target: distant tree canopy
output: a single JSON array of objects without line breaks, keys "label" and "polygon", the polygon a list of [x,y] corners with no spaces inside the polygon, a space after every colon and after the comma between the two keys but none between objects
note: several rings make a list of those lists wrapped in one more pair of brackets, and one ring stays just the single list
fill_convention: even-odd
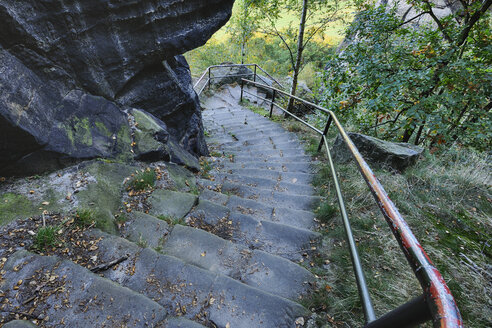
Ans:
[{"label": "distant tree canopy", "polygon": [[429,14],[434,21],[433,27],[413,27],[395,14],[395,8],[378,7],[365,5],[347,31],[347,38],[352,40],[345,48],[328,60],[327,69],[323,76],[321,99],[324,104],[345,119],[357,123],[362,130],[384,138],[429,145],[444,144],[455,142],[484,150],[492,148],[492,43],[490,7],[492,0],[459,0],[464,8],[453,15],[439,19],[434,15],[433,4],[426,0],[412,0],[413,5],[423,14]]},{"label": "distant tree canopy", "polygon": [[[230,31],[236,36],[236,40],[241,43],[243,54],[246,47],[247,42],[252,36],[254,32],[259,33],[277,38],[281,41],[281,45],[288,51],[293,80],[290,92],[295,95],[299,74],[306,62],[305,51],[312,40],[323,32],[330,22],[340,19],[340,8],[338,0],[243,0],[239,1],[240,11],[239,15],[233,18]],[[295,16],[298,20],[298,24],[284,29],[279,28],[279,22],[285,14]],[[313,52],[310,56],[317,56]],[[293,105],[289,102],[289,108]]]}]

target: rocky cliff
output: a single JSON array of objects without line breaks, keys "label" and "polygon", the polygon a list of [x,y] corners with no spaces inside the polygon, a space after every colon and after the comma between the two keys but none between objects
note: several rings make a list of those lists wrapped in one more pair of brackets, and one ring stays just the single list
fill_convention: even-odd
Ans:
[{"label": "rocky cliff", "polygon": [[[230,17],[233,0],[82,0],[0,0],[0,112],[0,175],[31,174],[63,166],[79,160],[100,157],[125,159],[138,158],[174,158],[178,163],[187,151],[195,156],[208,153],[204,140],[199,101],[192,87],[189,69],[185,60],[180,54],[204,44]],[[139,125],[134,110],[145,116],[145,126]],[[149,136],[154,144],[149,150]],[[138,144],[139,140],[147,140],[145,144]]]},{"label": "rocky cliff", "polygon": [[[430,24],[436,26],[431,16],[427,14],[420,15],[422,10],[416,8],[416,4],[409,0],[378,0],[375,5],[379,6],[382,5],[388,8],[392,8],[396,7],[396,13],[402,20],[402,22],[409,21],[413,26],[418,27],[426,24]],[[458,0],[431,0],[432,10],[436,17],[440,18],[459,13],[462,9],[462,6]]]}]

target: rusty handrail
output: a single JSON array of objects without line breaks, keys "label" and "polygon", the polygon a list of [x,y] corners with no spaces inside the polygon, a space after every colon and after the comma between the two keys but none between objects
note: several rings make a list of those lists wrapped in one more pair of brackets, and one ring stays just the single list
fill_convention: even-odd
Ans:
[{"label": "rusty handrail", "polygon": [[351,253],[361,298],[366,318],[367,328],[398,327],[416,325],[426,321],[432,319],[434,327],[447,328],[463,327],[462,319],[455,301],[447,285],[439,271],[434,265],[407,224],[373,172],[343,128],[335,114],[329,110],[273,87],[253,81],[242,79],[244,83],[252,84],[257,87],[269,89],[274,92],[274,96],[271,102],[273,110],[274,105],[295,118],[301,120],[296,116],[280,106],[274,103],[275,93],[282,94],[328,114],[328,121],[323,132],[315,128],[306,122],[300,121],[322,136],[320,146],[325,145],[337,192],[339,204],[350,244],[351,235],[350,226],[343,203],[343,199],[338,185],[338,181],[326,138],[329,129],[332,122],[334,123],[357,164],[361,173],[410,265],[423,290],[423,296],[415,299],[403,305],[378,319],[374,319],[370,299],[366,294],[366,288],[363,274],[358,273],[357,252],[355,245],[351,245]]}]

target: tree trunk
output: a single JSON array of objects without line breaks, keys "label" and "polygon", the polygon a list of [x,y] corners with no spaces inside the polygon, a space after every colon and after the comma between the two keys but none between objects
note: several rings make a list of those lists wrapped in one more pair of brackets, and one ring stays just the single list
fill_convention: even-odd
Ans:
[{"label": "tree trunk", "polygon": [[[294,67],[293,78],[290,94],[295,95],[296,93],[298,81],[298,77],[301,65],[302,60],[302,56],[304,48],[304,36],[308,6],[309,0],[303,0],[303,6],[302,11],[299,28],[298,41],[296,62]],[[291,112],[293,107],[294,99],[290,97],[287,110]]]}]

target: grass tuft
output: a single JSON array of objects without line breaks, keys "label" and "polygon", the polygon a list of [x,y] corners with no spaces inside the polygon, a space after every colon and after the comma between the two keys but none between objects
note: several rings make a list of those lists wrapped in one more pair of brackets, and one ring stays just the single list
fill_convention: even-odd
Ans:
[{"label": "grass tuft", "polygon": [[40,251],[46,251],[50,248],[55,247],[58,240],[57,236],[57,232],[60,228],[56,226],[46,226],[40,228],[34,237],[33,247]]},{"label": "grass tuft", "polygon": [[178,225],[182,225],[186,226],[186,223],[184,219],[182,218],[176,218],[172,216],[169,216],[161,215],[157,217],[159,218],[159,219],[164,221],[170,225],[173,226]]},{"label": "grass tuft", "polygon": [[89,209],[77,209],[76,211],[75,220],[76,224],[82,227],[87,227],[92,225],[96,222],[95,215],[93,211]]},{"label": "grass tuft", "polygon": [[128,184],[128,188],[137,191],[142,191],[148,188],[150,188],[154,187],[156,180],[156,175],[155,171],[149,168],[147,168],[147,169],[140,172],[139,172],[133,176],[133,178],[129,180]]}]

